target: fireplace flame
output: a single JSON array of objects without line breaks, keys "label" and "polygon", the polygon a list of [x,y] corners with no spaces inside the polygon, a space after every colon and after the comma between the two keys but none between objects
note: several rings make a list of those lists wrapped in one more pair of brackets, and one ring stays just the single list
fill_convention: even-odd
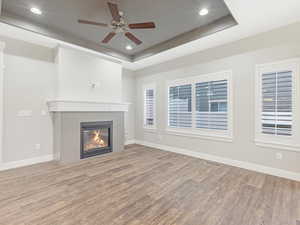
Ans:
[{"label": "fireplace flame", "polygon": [[101,132],[98,130],[99,131],[94,131],[94,142],[99,145],[103,147],[104,147],[105,143],[101,136]]},{"label": "fireplace flame", "polygon": [[89,134],[89,141],[85,144],[84,148],[86,151],[91,150],[97,148],[107,147],[108,146],[106,142],[105,142],[103,138],[100,130],[95,130]]}]

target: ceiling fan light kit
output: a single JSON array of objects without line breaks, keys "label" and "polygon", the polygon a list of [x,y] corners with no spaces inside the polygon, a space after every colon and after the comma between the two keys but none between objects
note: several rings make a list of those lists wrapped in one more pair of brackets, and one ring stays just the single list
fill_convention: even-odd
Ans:
[{"label": "ceiling fan light kit", "polygon": [[84,20],[78,20],[79,23],[84,24],[93,25],[103,27],[108,27],[112,29],[112,31],[107,35],[106,35],[102,41],[102,43],[106,44],[110,42],[116,34],[121,33],[122,33],[131,41],[137,45],[143,44],[142,43],[142,41],[138,39],[135,35],[130,32],[131,29],[153,29],[156,27],[154,22],[138,23],[132,24],[128,24],[124,17],[124,13],[120,11],[119,12],[118,5],[114,3],[108,2],[108,7],[113,18],[110,24],[96,22],[92,21]]}]

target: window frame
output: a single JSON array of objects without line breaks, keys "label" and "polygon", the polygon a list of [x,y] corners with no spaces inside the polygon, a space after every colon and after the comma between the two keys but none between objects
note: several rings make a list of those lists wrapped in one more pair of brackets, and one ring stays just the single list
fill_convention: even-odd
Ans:
[{"label": "window frame", "polygon": [[[156,130],[156,96],[156,87],[155,83],[151,83],[143,86],[143,128],[146,129],[152,130]],[[153,125],[147,125],[146,120],[146,91],[148,90],[153,90],[154,93],[153,98]]]},{"label": "window frame", "polygon": [[4,61],[4,54],[3,52],[5,48],[5,43],[1,42],[0,43],[0,168],[3,161],[3,135],[4,127],[3,123],[4,121],[3,117],[4,111],[3,107],[4,105],[4,68],[5,70]]},{"label": "window frame", "polygon": [[[300,117],[299,114],[299,100],[300,102],[299,93],[300,88],[299,83],[299,74],[300,58],[295,58],[282,61],[256,65],[255,82],[255,96],[254,101],[255,109],[254,113],[255,123],[255,144],[264,147],[277,148],[285,150],[300,151],[299,141],[296,141],[300,139],[299,131],[300,133],[299,126]],[[268,73],[278,73],[283,71],[292,71],[292,131],[291,136],[275,135],[270,134],[266,134],[262,132],[262,93],[262,75]]]},{"label": "window frame", "polygon": [[[232,71],[230,70],[200,75],[192,76],[187,78],[167,81],[166,90],[167,101],[166,108],[166,119],[167,117],[166,126],[166,131],[168,134],[175,135],[193,137],[223,141],[228,142],[232,142],[233,138],[233,98],[232,75]],[[206,82],[213,81],[217,81],[220,80],[227,80],[227,111],[228,119],[227,121],[228,125],[227,130],[217,130],[200,128],[196,128],[196,122],[195,118],[196,110],[196,83]],[[169,91],[170,87],[185,85],[189,84],[193,85],[192,86],[192,128],[175,128],[169,126]]]}]

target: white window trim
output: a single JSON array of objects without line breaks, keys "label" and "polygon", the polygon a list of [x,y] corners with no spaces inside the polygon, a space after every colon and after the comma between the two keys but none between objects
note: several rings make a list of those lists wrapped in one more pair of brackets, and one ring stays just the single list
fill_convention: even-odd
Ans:
[{"label": "white window trim", "polygon": [[5,44],[1,42],[0,43],[0,165],[3,161],[3,116],[4,98],[3,94],[4,90],[4,68],[3,55],[3,51],[5,47]]},{"label": "white window trim", "polygon": [[[300,151],[300,142],[299,144],[300,133],[299,135],[300,129],[299,125],[300,119],[300,106],[300,91],[299,75],[300,58],[291,59],[277,62],[256,65],[255,86],[255,124],[255,144],[259,146],[264,147],[286,150],[295,151]],[[292,107],[293,117],[292,132],[292,136],[275,136],[262,133],[261,119],[262,107],[262,100],[261,102],[262,94],[262,81],[261,76],[265,73],[269,73],[282,71],[284,70],[291,70],[293,74],[292,96]]]},{"label": "white window trim", "polygon": [[[157,119],[156,118],[156,104],[157,94],[156,87],[155,83],[150,83],[152,84],[147,84],[143,86],[143,128],[149,131],[153,132],[157,129],[156,124]],[[145,106],[145,91],[149,89],[153,89],[154,91],[154,104],[153,108],[154,118],[154,124],[152,125],[146,125],[145,121],[146,117]]]},{"label": "white window trim", "polygon": [[[166,133],[171,135],[175,135],[191,137],[207,139],[220,141],[227,142],[233,142],[233,91],[232,74],[232,70],[222,71],[214,73],[207,74],[189,77],[187,78],[169,81],[167,82],[166,91],[167,100],[166,109],[166,116],[167,120],[166,127]],[[228,102],[227,100],[228,106],[228,130],[226,131],[211,130],[198,128],[195,128],[195,113],[196,101],[195,84],[201,82],[216,81],[225,79],[228,81]],[[188,84],[192,84],[192,128],[174,128],[169,126],[169,113],[168,109],[169,101],[169,88],[173,86],[184,85]]]}]

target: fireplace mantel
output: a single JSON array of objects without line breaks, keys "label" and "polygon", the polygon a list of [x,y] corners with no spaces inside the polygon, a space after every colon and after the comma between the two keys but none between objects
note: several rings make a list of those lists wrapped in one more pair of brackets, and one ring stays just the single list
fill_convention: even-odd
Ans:
[{"label": "fireplace mantel", "polygon": [[105,102],[87,101],[83,101],[63,100],[49,100],[51,101],[47,101],[48,109],[49,107],[49,112],[127,112],[129,107],[130,103],[115,103]]}]

